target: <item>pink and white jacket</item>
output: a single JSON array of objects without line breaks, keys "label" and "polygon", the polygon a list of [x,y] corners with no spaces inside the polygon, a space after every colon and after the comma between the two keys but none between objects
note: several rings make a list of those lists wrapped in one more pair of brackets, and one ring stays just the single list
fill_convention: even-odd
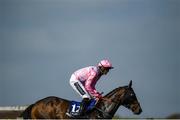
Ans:
[{"label": "pink and white jacket", "polygon": [[101,76],[99,72],[98,67],[94,66],[88,66],[90,67],[86,67],[78,70],[74,72],[74,74],[76,77],[76,79],[80,81],[84,86],[84,87],[88,93],[90,93],[92,96],[97,97],[101,97],[101,94],[97,91],[95,87],[96,83],[99,79]]}]

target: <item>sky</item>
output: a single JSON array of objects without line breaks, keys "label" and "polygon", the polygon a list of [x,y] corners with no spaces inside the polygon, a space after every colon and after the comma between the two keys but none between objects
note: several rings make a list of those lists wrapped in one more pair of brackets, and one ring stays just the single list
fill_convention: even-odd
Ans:
[{"label": "sky", "polygon": [[143,110],[142,114],[138,116],[133,114],[132,112],[121,106],[115,114],[125,117],[142,118],[163,118],[173,113],[180,113],[180,87],[179,89],[180,81],[180,41],[180,0],[25,0],[0,0],[0,106],[27,105],[31,104],[38,100],[48,96],[55,96],[67,99],[80,101],[81,97],[73,90],[69,84],[70,77],[73,72],[80,68],[92,65],[96,65],[101,59],[109,59],[112,63],[114,67],[106,76],[102,76],[96,86],[97,90],[106,94],[115,88],[126,85],[133,79],[133,88],[140,103]]}]

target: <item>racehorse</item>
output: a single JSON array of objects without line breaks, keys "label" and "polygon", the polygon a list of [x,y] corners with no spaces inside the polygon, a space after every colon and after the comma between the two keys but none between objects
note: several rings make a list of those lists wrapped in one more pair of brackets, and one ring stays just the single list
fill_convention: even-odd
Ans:
[{"label": "racehorse", "polygon": [[[132,81],[130,81],[128,86],[119,87],[113,90],[101,98],[93,108],[83,116],[79,116],[78,118],[95,119],[112,119],[115,113],[121,105],[129,109],[135,114],[139,115],[142,111],[140,104],[137,99],[136,95],[132,87]],[[67,109],[68,109],[70,105],[70,101],[68,100],[52,96],[51,96],[40,100],[35,103],[31,105],[22,113],[21,117],[22,117],[25,119],[71,119],[73,118],[67,115],[66,116]]]}]

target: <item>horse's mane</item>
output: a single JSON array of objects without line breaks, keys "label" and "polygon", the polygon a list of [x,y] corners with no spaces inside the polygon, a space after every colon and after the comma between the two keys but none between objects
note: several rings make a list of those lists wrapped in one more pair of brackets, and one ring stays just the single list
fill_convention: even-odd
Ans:
[{"label": "horse's mane", "polygon": [[124,88],[127,88],[127,86],[121,86],[119,87],[118,87],[114,89],[108,93],[103,97],[105,97],[113,95],[116,91]]}]

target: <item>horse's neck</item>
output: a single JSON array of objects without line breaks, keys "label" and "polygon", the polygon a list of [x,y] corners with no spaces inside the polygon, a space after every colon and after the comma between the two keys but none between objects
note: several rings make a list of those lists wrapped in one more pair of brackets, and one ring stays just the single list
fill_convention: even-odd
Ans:
[{"label": "horse's neck", "polygon": [[118,88],[109,93],[105,96],[104,97],[105,99],[109,99],[107,100],[103,100],[102,102],[103,106],[102,104],[102,109],[104,109],[104,111],[112,116],[113,116],[118,109],[119,107],[122,103],[121,102],[121,98],[124,92],[124,89],[122,88]]}]

